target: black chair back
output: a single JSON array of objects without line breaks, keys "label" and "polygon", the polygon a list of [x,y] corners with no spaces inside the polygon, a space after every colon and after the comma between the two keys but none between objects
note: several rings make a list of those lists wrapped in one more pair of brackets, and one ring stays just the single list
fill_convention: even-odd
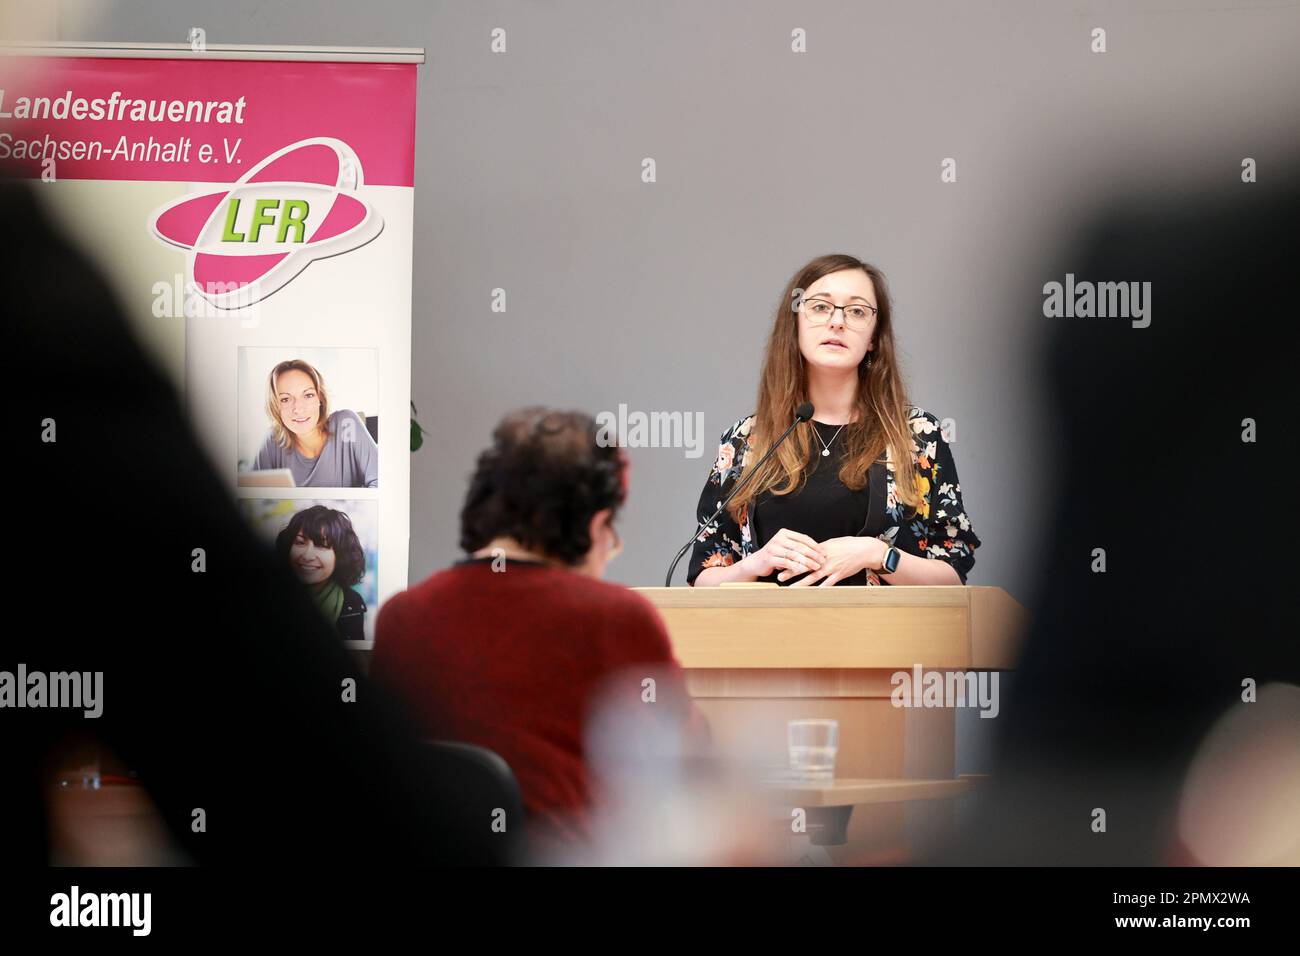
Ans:
[{"label": "black chair back", "polygon": [[424,742],[431,785],[437,788],[439,806],[451,806],[456,817],[454,827],[458,841],[463,841],[473,858],[488,864],[511,864],[519,861],[523,848],[524,814],[519,786],[514,774],[505,760],[492,750],[469,743],[437,740]]}]

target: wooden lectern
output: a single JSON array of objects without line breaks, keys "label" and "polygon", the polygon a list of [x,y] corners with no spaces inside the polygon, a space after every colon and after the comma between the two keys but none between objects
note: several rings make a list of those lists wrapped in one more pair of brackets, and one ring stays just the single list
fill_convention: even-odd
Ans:
[{"label": "wooden lectern", "polygon": [[662,614],[695,701],[709,720],[718,750],[775,766],[788,764],[786,721],[804,718],[837,718],[840,727],[835,789],[846,796],[821,795],[821,806],[842,798],[859,807],[848,822],[846,859],[900,858],[932,835],[939,839],[952,817],[952,797],[963,792],[965,781],[955,776],[955,708],[897,707],[891,702],[892,674],[921,669],[947,671],[1012,670],[1027,620],[1026,610],[1000,588],[912,586],[789,588],[761,587],[637,588]]}]

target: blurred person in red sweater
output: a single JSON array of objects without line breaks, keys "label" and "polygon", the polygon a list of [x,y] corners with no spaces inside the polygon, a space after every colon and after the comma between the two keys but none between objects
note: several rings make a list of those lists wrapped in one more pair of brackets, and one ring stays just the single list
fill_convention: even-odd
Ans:
[{"label": "blurred person in red sweater", "polygon": [[628,753],[659,748],[666,727],[679,734],[687,751],[706,742],[708,729],[690,700],[662,621],[650,603],[625,587],[601,580],[607,562],[622,549],[613,521],[627,494],[627,458],[588,415],[532,407],[507,415],[494,430],[492,445],[479,456],[461,515],[461,545],[468,557],[387,601],[377,619],[372,675],[394,690],[428,738],[474,743],[497,752],[511,766],[520,784],[532,859],[555,859],[590,841],[592,812],[600,805],[601,785],[584,751],[584,735],[597,700],[623,700],[623,712],[641,714],[641,723],[623,723]]}]

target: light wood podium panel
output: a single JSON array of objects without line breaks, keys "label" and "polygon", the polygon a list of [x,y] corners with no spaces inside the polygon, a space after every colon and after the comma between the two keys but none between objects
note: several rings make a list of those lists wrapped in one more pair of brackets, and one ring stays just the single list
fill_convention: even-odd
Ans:
[{"label": "light wood podium panel", "polygon": [[657,607],[668,626],[679,661],[687,669],[891,669],[920,663],[927,668],[993,670],[1012,669],[1026,621],[1025,609],[998,587],[883,586],[879,587],[796,588],[765,587],[673,588],[651,587],[633,588]]},{"label": "light wood podium panel", "polygon": [[[998,587],[885,586],[793,589],[772,587],[635,588],[656,606],[664,620],[696,704],[708,719],[719,752],[778,767],[787,763],[786,723],[795,718],[834,718],[840,723],[836,778],[955,780],[955,708],[894,707],[892,675],[914,669],[952,671],[1013,669],[1027,621],[1025,609]],[[944,829],[951,821],[952,802],[930,797],[937,788],[918,786],[931,799],[859,806],[850,820],[845,858],[875,854],[884,859]]]}]

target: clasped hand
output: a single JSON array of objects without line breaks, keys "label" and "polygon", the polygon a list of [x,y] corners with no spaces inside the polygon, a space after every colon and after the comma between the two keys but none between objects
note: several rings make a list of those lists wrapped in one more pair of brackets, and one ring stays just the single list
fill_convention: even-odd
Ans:
[{"label": "clasped hand", "polygon": [[877,538],[849,536],[832,538],[819,543],[805,534],[782,528],[766,545],[747,559],[753,566],[756,577],[763,577],[777,571],[777,581],[784,582],[803,573],[803,578],[790,586],[831,586],[864,570],[879,568],[889,545]]}]

